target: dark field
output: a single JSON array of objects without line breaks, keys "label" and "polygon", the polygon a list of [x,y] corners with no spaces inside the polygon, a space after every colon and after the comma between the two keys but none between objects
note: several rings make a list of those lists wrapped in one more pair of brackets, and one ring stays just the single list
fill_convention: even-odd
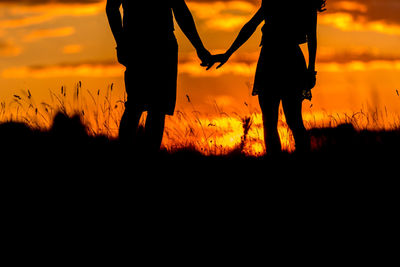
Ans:
[{"label": "dark field", "polygon": [[[18,244],[18,238],[27,237],[48,242],[69,242],[86,253],[86,244],[102,244],[109,236],[104,236],[104,232],[112,232],[120,238],[128,238],[127,228],[145,240],[167,236],[168,240],[176,239],[176,233],[186,240],[200,244],[204,243],[219,253],[222,245],[231,251],[242,247],[247,240],[263,238],[264,231],[283,238],[297,238],[320,244],[324,242],[354,252],[353,243],[342,242],[349,239],[367,246],[382,235],[391,236],[395,228],[398,202],[398,173],[400,141],[400,131],[356,131],[351,124],[344,124],[334,128],[322,128],[309,130],[313,141],[313,151],[306,155],[284,153],[277,157],[262,156],[256,157],[246,156],[237,149],[223,156],[205,156],[190,147],[170,152],[164,151],[154,154],[148,153],[143,149],[125,146],[118,141],[104,136],[89,136],[79,117],[70,118],[59,112],[48,132],[35,130],[22,123],[4,123],[0,125],[1,170],[3,208],[2,213],[10,244]],[[45,250],[57,255],[57,248],[49,248]],[[84,244],[74,243],[87,237]],[[220,240],[216,243],[210,244],[210,240]]]},{"label": "dark field", "polygon": [[[382,169],[397,167],[399,160],[398,154],[400,150],[400,130],[381,131],[357,130],[350,124],[341,124],[334,128],[315,128],[310,130],[313,148],[311,153],[305,155],[283,152],[281,156],[273,157],[266,155],[257,157],[248,156],[241,152],[239,147],[224,155],[212,156],[205,156],[192,147],[182,148],[172,151],[163,150],[158,153],[149,153],[143,148],[129,146],[122,144],[116,139],[111,139],[105,136],[90,136],[78,116],[69,117],[59,112],[55,117],[51,129],[44,131],[34,129],[22,123],[8,122],[0,124],[0,145],[3,162],[10,162],[19,166],[33,165],[44,170],[57,166],[61,169],[81,168],[88,171],[99,172],[103,168],[118,171],[122,170],[131,171],[149,165],[153,165],[152,171],[156,171],[159,164],[177,168],[177,172],[184,172],[184,168],[195,165],[201,173],[212,167],[217,167],[212,172],[218,171],[218,166],[231,166],[226,172],[231,172],[237,168],[253,173],[252,167],[264,169],[271,167],[279,170],[278,166],[289,166],[279,171],[294,171],[290,166],[299,167],[299,173],[304,173],[321,168],[327,168],[325,175],[329,175],[329,170],[339,169],[358,170],[362,173],[369,168]],[[258,177],[267,177],[272,174],[267,172],[257,173]]]}]

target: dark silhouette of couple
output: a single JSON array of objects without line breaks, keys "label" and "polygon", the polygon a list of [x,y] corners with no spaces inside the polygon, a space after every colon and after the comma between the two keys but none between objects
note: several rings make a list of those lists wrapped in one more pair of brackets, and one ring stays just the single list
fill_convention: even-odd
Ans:
[{"label": "dark silhouette of couple", "polygon": [[[118,62],[126,66],[125,79],[127,98],[124,112],[120,124],[119,134],[120,140],[129,143],[138,143],[137,132],[140,118],[143,112],[148,111],[145,127],[145,145],[151,151],[159,150],[162,140],[166,115],[173,115],[176,101],[178,58],[178,45],[174,33],[173,16],[179,26],[196,50],[202,66],[209,70],[214,64],[219,63],[218,68],[222,67],[229,59],[252,35],[260,24],[264,21],[261,53],[258,62],[253,90],[253,95],[258,95],[263,117],[264,135],[267,153],[272,155],[281,153],[281,144],[277,128],[280,102],[282,103],[287,123],[293,133],[297,152],[307,152],[310,148],[310,140],[302,118],[302,100],[307,99],[311,100],[311,89],[316,85],[316,75],[315,66],[317,46],[317,13],[324,11],[326,0],[301,0],[297,1],[263,0],[260,8],[250,21],[246,23],[229,49],[224,54],[212,55],[204,46],[197,31],[193,17],[184,0],[142,1],[120,0],[108,0],[106,10],[110,26],[116,42]],[[299,45],[308,42],[309,58],[308,68]],[[123,16],[119,11],[122,4]]]}]

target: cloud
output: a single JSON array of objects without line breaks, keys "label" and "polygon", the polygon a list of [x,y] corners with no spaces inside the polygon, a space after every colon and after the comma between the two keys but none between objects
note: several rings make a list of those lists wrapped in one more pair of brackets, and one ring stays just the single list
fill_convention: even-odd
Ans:
[{"label": "cloud", "polygon": [[67,45],[63,47],[62,52],[64,54],[75,54],[81,52],[83,49],[82,45],[78,44],[69,44],[71,45]]},{"label": "cloud", "polygon": [[[5,69],[0,73],[0,77],[6,79],[22,79],[31,78],[38,79],[57,78],[74,77],[85,78],[89,77],[93,78],[122,77],[125,69],[124,67],[113,61],[106,61],[104,62],[83,62],[63,64],[32,66],[11,67]],[[222,69],[210,71],[205,71],[205,69],[200,66],[199,62],[194,60],[190,61],[185,61],[179,64],[179,74],[186,74],[195,77],[215,77],[228,74],[242,75],[247,76],[253,75],[256,67],[256,63],[240,62],[233,61],[225,65]]]},{"label": "cloud", "polygon": [[333,2],[331,6],[333,9],[340,11],[346,11],[355,12],[366,13],[368,10],[368,6],[364,3],[360,3],[352,1],[346,1],[348,0],[344,1],[341,1]]},{"label": "cloud", "polygon": [[396,54],[384,53],[371,49],[361,47],[359,48],[343,51],[338,51],[332,48],[328,48],[320,47],[318,54],[318,63],[336,63],[343,64],[353,62],[355,61],[367,63],[375,61],[380,61],[391,62],[400,61],[400,54]]},{"label": "cloud", "polygon": [[20,4],[31,5],[35,5],[52,4],[56,3],[67,4],[90,4],[95,3],[104,2],[104,0],[18,0],[18,3],[16,3],[16,0],[0,0],[0,4],[15,4],[22,5]]},{"label": "cloud", "polygon": [[198,62],[186,62],[179,65],[179,74],[186,74],[195,77],[216,77],[224,75],[230,75],[249,76],[253,76],[255,72],[257,63],[250,64],[241,62],[236,62],[232,61],[223,66],[221,69],[215,70],[214,66],[213,70],[205,71],[205,69],[200,67]]},{"label": "cloud", "polygon": [[244,25],[251,17],[254,14],[258,7],[254,5],[253,1],[190,1],[188,5],[193,14],[195,18],[199,20],[209,29],[221,31],[229,31],[233,30],[238,29]]},{"label": "cloud", "polygon": [[[0,77],[4,79],[25,79],[30,78],[37,79],[60,78],[72,77],[80,79],[87,78],[122,78],[125,68],[113,61],[106,61],[104,62],[83,62],[64,64],[33,66],[10,67],[2,70]],[[199,62],[194,60],[190,61],[186,60],[179,64],[179,74],[198,78],[211,77],[219,77],[225,75],[235,75],[253,78],[255,74],[256,66],[256,62],[243,61],[239,58],[237,59],[233,58],[220,69],[216,70],[215,67],[211,70],[207,71],[203,68],[199,66]],[[374,59],[366,60],[354,58],[346,61],[322,61],[318,63],[318,72],[361,72],[382,70],[389,71],[400,71],[400,58],[384,58],[380,59],[377,57]]]},{"label": "cloud", "polygon": [[20,55],[22,51],[22,48],[11,41],[8,41],[0,40],[0,57],[14,57]]},{"label": "cloud", "polygon": [[0,28],[6,29],[9,28],[15,28],[41,24],[52,20],[59,17],[92,16],[104,12],[104,4],[100,1],[27,1],[22,4],[18,1],[4,1],[0,0],[0,5],[6,5],[5,10],[7,11],[2,14],[0,12]]},{"label": "cloud", "polygon": [[400,71],[400,60],[391,61],[385,60],[374,60],[368,62],[358,61],[354,61],[346,63],[335,63],[337,62],[319,64],[318,70],[321,72],[349,72],[372,71],[382,70],[389,71]]},{"label": "cloud", "polygon": [[347,1],[339,0],[330,0],[328,3],[328,11],[322,14],[320,18],[320,23],[328,25],[334,26],[344,31],[359,31],[363,32],[368,31],[377,32],[390,35],[400,35],[400,9],[400,1],[396,0],[345,0]]},{"label": "cloud", "polygon": [[[400,0],[329,0],[327,3],[327,12],[321,13],[319,22],[322,24],[333,26],[344,31],[359,31],[364,32],[369,31],[392,35],[400,35]],[[253,0],[241,0],[235,1],[231,0],[219,1],[207,0],[209,1],[193,0],[187,2],[195,17],[202,21],[207,28],[214,30],[231,31],[240,28],[255,12],[259,7],[261,1]]]},{"label": "cloud", "polygon": [[341,12],[333,13],[326,14],[320,17],[319,21],[321,24],[330,25],[340,29],[344,31],[349,31],[366,32],[368,31],[381,33],[389,35],[400,35],[400,24],[389,24],[384,21],[369,21],[366,16],[354,16],[349,13]]},{"label": "cloud", "polygon": [[[330,25],[338,28],[344,31],[370,31],[393,35],[400,35],[400,0],[327,0],[327,12],[322,13],[320,17],[320,23]],[[189,1],[197,16],[201,18],[203,14],[207,19],[207,23],[210,28],[227,30],[236,28],[241,24],[248,19],[251,14],[254,14],[255,9],[259,7],[261,1],[253,0],[231,1],[232,0],[218,1],[209,0],[203,1]],[[204,11],[199,11],[200,7]]]},{"label": "cloud", "polygon": [[400,71],[400,54],[392,54],[380,51],[378,49],[367,47],[358,47],[342,51],[338,51],[334,48],[320,47],[317,58],[318,62],[317,67],[318,71],[327,72],[338,72],[361,71],[375,71],[377,70]]},{"label": "cloud", "polygon": [[[328,11],[323,13],[320,20],[322,24],[330,25],[345,31],[373,31],[386,34],[395,35],[399,35],[400,23],[400,1],[396,0],[328,0],[327,5]],[[104,11],[105,0],[0,0],[0,5],[7,5],[13,15],[17,15],[9,18],[0,19],[0,27],[5,28],[21,27],[35,24],[39,24],[60,16],[70,16],[93,15]],[[195,17],[208,29],[220,31],[229,31],[236,30],[242,26],[255,12],[260,5],[261,0],[186,0]]]},{"label": "cloud", "polygon": [[67,36],[73,35],[75,33],[75,29],[72,27],[60,27],[62,28],[46,29],[39,29],[31,31],[31,32],[24,37],[24,41],[29,42],[31,42],[46,38],[64,37]]},{"label": "cloud", "polygon": [[1,77],[7,79],[24,79],[28,78],[41,79],[54,78],[77,77],[92,77],[96,78],[115,77],[121,77],[124,72],[124,68],[120,65],[113,62],[89,62],[85,63],[79,62],[81,63],[67,64],[48,65],[38,66],[31,66],[13,67],[5,69],[1,72]]},{"label": "cloud", "polygon": [[[368,21],[383,21],[388,24],[400,24],[400,1],[396,0],[352,0],[351,2],[355,4],[363,5],[368,9],[363,13]],[[334,2],[344,2],[342,1],[334,0]]]}]

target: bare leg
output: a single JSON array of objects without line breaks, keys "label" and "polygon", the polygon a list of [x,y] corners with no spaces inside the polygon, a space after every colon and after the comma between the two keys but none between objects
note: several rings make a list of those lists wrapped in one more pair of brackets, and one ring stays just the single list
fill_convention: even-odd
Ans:
[{"label": "bare leg", "polygon": [[302,113],[302,100],[300,96],[298,97],[287,97],[282,100],[282,103],[287,123],[293,134],[295,141],[296,148],[296,152],[304,153],[309,152],[310,148],[310,138],[306,129],[303,122]]},{"label": "bare leg", "polygon": [[130,93],[132,85],[131,82],[132,78],[131,73],[128,69],[125,72],[125,84],[127,95],[127,100],[125,104],[125,110],[121,119],[119,129],[119,139],[126,144],[132,145],[136,145],[138,136],[137,132],[139,123],[143,110],[134,105],[129,101],[130,97]]},{"label": "bare leg", "polygon": [[154,110],[148,111],[148,115],[146,120],[145,129],[146,140],[148,145],[151,152],[159,150],[162,142],[164,130],[165,122],[165,113]]},{"label": "bare leg", "polygon": [[141,115],[142,115],[142,111],[137,110],[133,107],[130,107],[126,102],[125,109],[125,110],[120,122],[119,133],[119,139],[123,142],[132,145],[136,143],[137,139],[137,131]]},{"label": "bare leg", "polygon": [[264,133],[264,139],[267,152],[268,155],[275,155],[280,153],[282,149],[281,148],[281,144],[279,135],[277,127],[278,123],[279,113],[279,109],[280,99],[276,97],[270,96],[260,95],[259,98],[260,106],[262,110],[263,117]]}]

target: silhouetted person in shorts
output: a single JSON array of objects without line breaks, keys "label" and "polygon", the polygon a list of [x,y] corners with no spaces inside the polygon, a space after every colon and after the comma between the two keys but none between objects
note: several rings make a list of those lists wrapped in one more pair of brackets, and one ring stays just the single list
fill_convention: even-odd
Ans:
[{"label": "silhouetted person in shorts", "polygon": [[[127,98],[125,105],[125,111],[121,119],[119,133],[120,140],[129,143],[137,143],[137,131],[141,115],[144,111],[148,111],[145,127],[145,137],[146,147],[152,151],[159,150],[163,136],[165,119],[165,115],[173,115],[176,101],[178,56],[178,45],[174,33],[173,14],[180,27],[197,51],[198,55],[202,62],[207,62],[211,55],[204,47],[198,33],[192,16],[184,0],[164,0],[160,1],[138,0],[108,0],[106,10],[110,26],[117,45],[117,55],[119,63],[126,66],[125,79]],[[121,4],[123,9],[123,18],[120,12]]]},{"label": "silhouetted person in shorts", "polygon": [[[258,95],[263,117],[265,143],[267,150],[267,154],[276,154],[281,152],[281,144],[277,127],[278,123],[279,107],[281,100],[287,123],[294,136],[297,152],[307,152],[310,148],[310,139],[302,120],[302,100],[307,99],[311,100],[311,89],[316,85],[316,74],[315,67],[317,44],[317,13],[324,11],[326,0],[303,0],[294,1],[272,0],[263,0],[261,7],[251,20],[243,27],[235,41],[225,54],[214,56],[208,63],[208,69],[217,62],[221,62],[218,68],[225,64],[233,53],[243,45],[251,36],[260,24],[265,21],[262,31],[262,48],[257,67],[252,95]],[[309,58],[308,68],[303,54],[299,45],[308,42]]]}]

